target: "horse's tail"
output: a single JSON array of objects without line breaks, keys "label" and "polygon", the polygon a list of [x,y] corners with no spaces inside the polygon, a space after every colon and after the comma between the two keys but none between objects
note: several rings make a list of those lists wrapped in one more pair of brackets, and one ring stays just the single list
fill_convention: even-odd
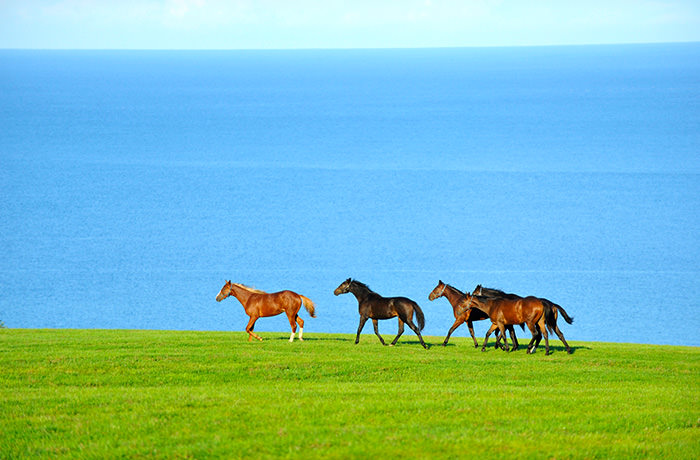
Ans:
[{"label": "horse's tail", "polygon": [[559,313],[563,316],[565,320],[568,324],[572,324],[574,319],[574,318],[569,316],[565,310],[560,305],[554,304],[552,302],[553,307],[557,309]]},{"label": "horse's tail", "polygon": [[420,331],[422,331],[425,325],[425,319],[424,314],[422,310],[418,304],[414,302],[414,312],[415,312],[418,329]]},{"label": "horse's tail", "polygon": [[552,332],[556,326],[556,313],[560,312],[567,323],[572,324],[574,319],[568,315],[564,309],[560,306],[546,299],[541,299],[544,306],[545,314],[545,321],[547,328]]},{"label": "horse's tail", "polygon": [[315,306],[313,302],[308,298],[302,295],[299,295],[300,298],[303,306],[305,307],[310,316],[315,318]]}]

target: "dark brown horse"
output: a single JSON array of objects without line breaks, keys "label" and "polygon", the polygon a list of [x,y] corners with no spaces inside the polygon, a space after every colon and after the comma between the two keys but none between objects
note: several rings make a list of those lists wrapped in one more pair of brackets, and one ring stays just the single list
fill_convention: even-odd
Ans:
[{"label": "dark brown horse", "polygon": [[[473,321],[478,321],[490,318],[487,314],[478,309],[459,309],[459,301],[464,296],[463,292],[439,280],[438,284],[429,295],[429,300],[432,301],[442,296],[446,298],[453,308],[453,313],[455,317],[455,321],[444,340],[442,345],[446,346],[452,333],[462,324],[466,323],[474,343],[474,347],[478,347],[478,343],[473,330]],[[518,348],[518,343],[512,325],[505,328],[510,332],[512,341],[514,342],[514,350]],[[497,338],[501,331],[496,331]]]},{"label": "dark brown horse", "polygon": [[313,302],[306,297],[292,291],[286,290],[274,293],[268,293],[237,283],[227,281],[215,299],[219,302],[231,295],[237,298],[244,308],[250,319],[246,327],[246,331],[249,335],[248,342],[254,337],[262,342],[262,338],[253,332],[254,326],[257,318],[275,316],[285,312],[289,320],[291,328],[290,343],[294,340],[297,322],[299,326],[299,340],[303,342],[303,332],[304,320],[297,315],[303,304],[311,317],[315,317],[315,308]]},{"label": "dark brown horse", "polygon": [[479,296],[470,294],[466,294],[460,302],[460,308],[470,309],[477,308],[488,314],[492,322],[492,327],[487,331],[482,348],[484,352],[489,335],[498,328],[501,332],[505,343],[506,350],[508,350],[507,340],[505,336],[505,326],[525,323],[533,335],[526,351],[530,354],[534,353],[543,335],[545,339],[546,355],[550,354],[549,349],[545,307],[541,299],[532,296],[518,299]]},{"label": "dark brown horse", "polygon": [[[335,289],[334,294],[338,295],[350,292],[357,298],[360,318],[355,344],[359,343],[360,334],[367,320],[372,319],[375,333],[382,344],[386,345],[378,330],[378,320],[398,317],[398,334],[390,344],[394,346],[404,331],[404,323],[408,325],[417,335],[422,346],[428,349],[420,333],[424,326],[424,315],[417,303],[405,297],[383,297],[373,291],[363,283],[349,278]],[[412,319],[415,312],[418,327],[414,324]]]},{"label": "dark brown horse", "polygon": [[[563,334],[558,327],[557,322],[559,311],[567,324],[572,324],[573,320],[561,306],[545,298],[540,298],[545,307],[545,315],[550,317],[547,323],[550,332],[555,332],[566,348],[567,353],[571,354],[572,350],[566,341]],[[477,285],[473,292],[474,295],[481,295],[489,297],[501,297],[513,299],[523,298],[515,294],[509,294],[497,289],[487,288],[480,285]],[[499,338],[498,336],[496,343],[498,344]]]}]

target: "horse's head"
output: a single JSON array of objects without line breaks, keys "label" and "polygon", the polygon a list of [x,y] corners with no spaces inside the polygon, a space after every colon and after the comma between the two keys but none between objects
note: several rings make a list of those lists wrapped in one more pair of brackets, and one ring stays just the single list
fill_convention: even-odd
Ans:
[{"label": "horse's head", "polygon": [[224,285],[217,296],[216,297],[216,301],[220,302],[221,301],[227,297],[231,295],[232,285],[231,281],[229,279]]},{"label": "horse's head", "polygon": [[474,295],[467,292],[462,297],[458,302],[455,308],[459,315],[460,315],[472,307],[472,300]]},{"label": "horse's head", "polygon": [[334,291],[334,295],[338,295],[343,294],[350,292],[350,288],[352,283],[352,280],[353,279],[349,278],[346,280],[337,287]]},{"label": "horse's head", "polygon": [[447,286],[445,283],[440,280],[439,281],[437,285],[429,295],[428,297],[430,301],[432,301],[438,298],[443,295],[445,290]]}]

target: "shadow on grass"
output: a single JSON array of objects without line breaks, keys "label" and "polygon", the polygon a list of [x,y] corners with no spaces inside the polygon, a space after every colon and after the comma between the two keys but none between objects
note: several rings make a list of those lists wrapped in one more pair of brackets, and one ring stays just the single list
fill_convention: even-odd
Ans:
[{"label": "shadow on grass", "polygon": [[[316,337],[305,337],[303,338],[303,342],[354,342],[354,339],[349,338],[337,337],[322,337],[324,338]],[[264,341],[289,341],[289,336],[267,337],[263,336]],[[293,342],[298,342],[300,341],[296,336]]]},{"label": "shadow on grass", "polygon": [[[566,348],[562,345],[550,345],[549,349],[551,354],[560,352],[566,354]],[[579,350],[591,350],[592,348],[585,346],[570,346],[571,354],[575,353]],[[536,354],[545,354],[545,348],[542,344],[536,348]],[[527,346],[521,346],[514,353],[527,353]],[[485,352],[494,351],[494,347],[488,345]],[[505,351],[500,348],[495,351]],[[507,353],[513,353],[512,350]]]},{"label": "shadow on grass", "polygon": [[[304,337],[303,342],[335,342],[354,343],[355,338],[335,337]],[[437,350],[444,348],[455,347],[470,349],[480,350],[481,346],[475,347],[471,343],[467,345],[449,343],[444,346],[442,342],[436,343],[425,342],[428,349],[434,348]],[[399,340],[395,346],[421,346],[419,340]],[[281,336],[267,337],[263,336],[264,341],[289,342],[289,336]],[[550,345],[550,353],[562,353],[566,354],[566,348],[562,345]],[[591,350],[591,348],[586,346],[571,346],[572,354],[580,350]],[[521,345],[514,353],[526,353],[527,345]],[[544,344],[539,345],[535,354],[544,354]],[[495,350],[492,344],[488,344],[485,352],[491,352]],[[375,344],[380,347],[382,346],[377,339]],[[299,338],[295,338],[293,342],[299,342]],[[500,347],[497,351],[503,351]],[[386,346],[390,346],[388,341]],[[363,343],[362,338],[360,343]],[[513,353],[513,351],[508,352]]]},{"label": "shadow on grass", "polygon": [[[354,342],[354,338],[331,337],[322,338],[312,337],[306,337],[302,340],[306,341],[315,342]],[[295,341],[297,340],[296,338]]]}]

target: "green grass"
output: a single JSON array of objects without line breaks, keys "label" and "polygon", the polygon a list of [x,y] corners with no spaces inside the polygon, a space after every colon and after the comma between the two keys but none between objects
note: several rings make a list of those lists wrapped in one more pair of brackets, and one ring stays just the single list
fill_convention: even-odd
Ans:
[{"label": "green grass", "polygon": [[364,458],[370,456],[412,458],[645,458],[700,459],[700,348],[622,344],[571,342],[576,352],[569,356],[555,340],[553,356],[545,356],[542,348],[532,357],[521,350],[510,354],[490,348],[484,353],[472,348],[471,339],[453,338],[449,347],[436,346],[443,338],[427,337],[431,350],[422,349],[413,336],[404,336],[396,347],[382,347],[373,335],[364,335],[356,347],[350,335],[307,334],[306,342],[289,344],[288,333],[262,333],[265,342],[248,343],[242,332],[206,332],[1,329],[0,334],[0,458],[103,458],[108,457],[165,458]]}]

